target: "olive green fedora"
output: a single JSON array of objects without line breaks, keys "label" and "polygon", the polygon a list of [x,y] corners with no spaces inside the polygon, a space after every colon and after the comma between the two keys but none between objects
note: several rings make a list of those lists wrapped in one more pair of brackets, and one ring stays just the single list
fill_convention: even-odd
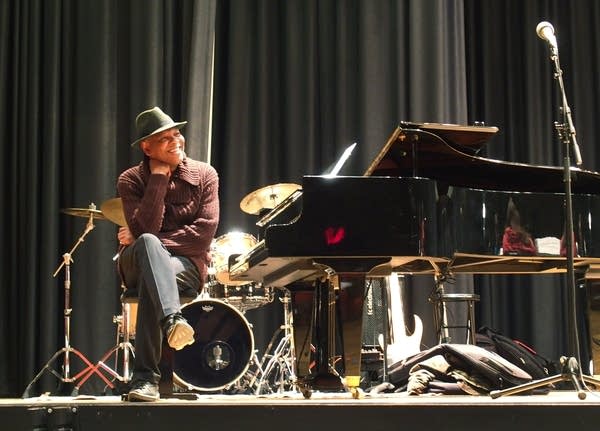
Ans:
[{"label": "olive green fedora", "polygon": [[136,118],[136,129],[138,138],[130,146],[134,146],[145,139],[149,138],[151,136],[161,132],[175,127],[179,129],[186,125],[188,121],[179,122],[175,122],[170,116],[166,114],[158,107],[152,107],[154,108],[141,112]]}]

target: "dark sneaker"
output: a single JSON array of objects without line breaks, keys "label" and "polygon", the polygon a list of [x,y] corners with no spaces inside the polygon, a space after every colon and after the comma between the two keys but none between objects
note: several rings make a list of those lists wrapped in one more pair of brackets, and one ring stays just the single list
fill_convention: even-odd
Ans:
[{"label": "dark sneaker", "polygon": [[174,313],[166,318],[163,326],[165,335],[169,345],[176,350],[180,350],[186,346],[191,344],[195,341],[194,336],[194,330],[188,323],[182,315],[178,313]]},{"label": "dark sneaker", "polygon": [[142,381],[136,381],[133,385],[131,389],[128,393],[127,400],[130,401],[140,401],[144,402],[155,401],[159,400],[160,397],[158,385],[150,382]]}]

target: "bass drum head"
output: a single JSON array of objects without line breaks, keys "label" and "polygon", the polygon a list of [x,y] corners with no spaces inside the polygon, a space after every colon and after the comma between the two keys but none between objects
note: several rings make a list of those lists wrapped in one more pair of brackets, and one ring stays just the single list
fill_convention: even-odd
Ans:
[{"label": "bass drum head", "polygon": [[207,391],[215,391],[226,387],[235,382],[245,374],[249,367],[254,349],[254,338],[249,324],[243,315],[233,307],[218,300],[210,299],[202,299],[188,303],[182,307],[181,312],[188,322],[194,329],[194,343],[174,353],[173,375],[175,384],[186,390]]}]

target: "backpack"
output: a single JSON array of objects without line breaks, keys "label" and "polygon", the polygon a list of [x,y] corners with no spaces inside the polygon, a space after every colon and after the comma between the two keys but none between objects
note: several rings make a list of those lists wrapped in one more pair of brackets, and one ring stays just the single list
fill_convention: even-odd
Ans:
[{"label": "backpack", "polygon": [[495,352],[513,364],[530,374],[534,380],[542,379],[558,373],[558,367],[556,364],[539,354],[532,348],[520,341],[512,339],[491,328],[483,326],[479,329],[476,335],[476,344],[485,349]]},{"label": "backpack", "polygon": [[465,344],[449,344],[443,343],[423,351],[390,366],[390,370],[388,374],[390,383],[397,387],[404,385],[408,380],[412,368],[417,364],[436,355],[442,355],[454,369],[460,370],[485,382],[490,391],[509,388],[531,381],[532,377],[522,369],[495,353],[475,345]]}]

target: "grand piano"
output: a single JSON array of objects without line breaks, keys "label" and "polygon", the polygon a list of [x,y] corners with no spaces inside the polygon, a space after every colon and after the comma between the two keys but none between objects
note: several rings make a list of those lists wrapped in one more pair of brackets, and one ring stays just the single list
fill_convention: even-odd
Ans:
[{"label": "grand piano", "polygon": [[[497,131],[496,127],[454,125],[430,123],[400,123],[362,176],[304,176],[301,188],[260,219],[258,224],[263,230],[261,241],[249,251],[230,261],[229,273],[232,280],[251,281],[291,290],[296,351],[296,370],[300,384],[310,389],[355,391],[359,384],[362,310],[365,284],[369,278],[388,276],[391,272],[413,274],[481,273],[549,273],[566,271],[563,168],[504,162],[479,156],[482,147]],[[575,268],[586,269],[600,264],[600,230],[592,228],[592,220],[598,220],[600,209],[600,174],[571,167]]]}]

